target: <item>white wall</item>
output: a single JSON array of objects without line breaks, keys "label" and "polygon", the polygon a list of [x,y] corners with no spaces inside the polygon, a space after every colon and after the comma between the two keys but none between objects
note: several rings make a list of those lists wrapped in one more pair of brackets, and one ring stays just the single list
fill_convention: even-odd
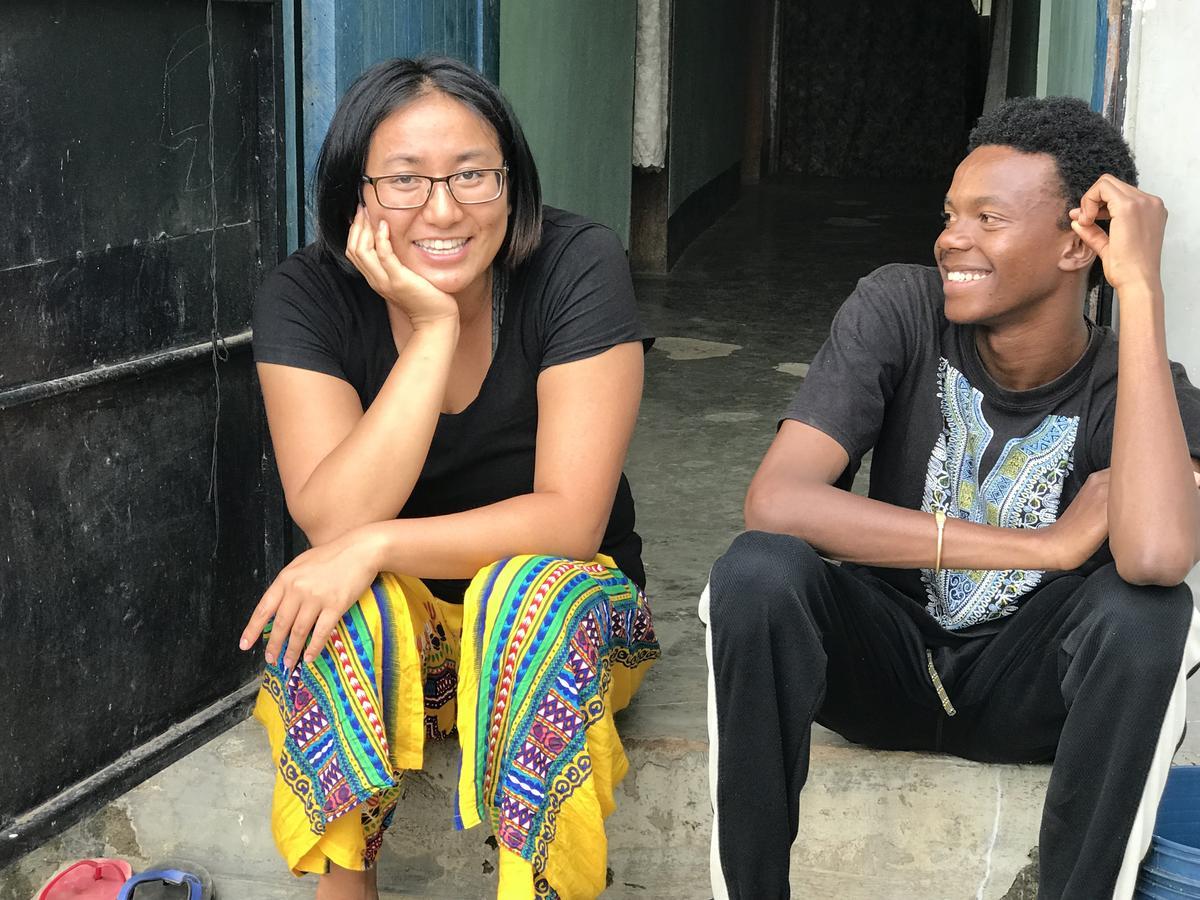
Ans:
[{"label": "white wall", "polygon": [[[1169,211],[1163,266],[1169,355],[1186,366],[1193,383],[1200,383],[1200,115],[1200,63],[1196,52],[1200,42],[1200,3],[1195,0],[1134,0],[1131,25],[1126,116],[1124,131],[1133,148],[1142,188],[1163,198]],[[1200,567],[1188,578],[1194,593],[1200,598]]]}]

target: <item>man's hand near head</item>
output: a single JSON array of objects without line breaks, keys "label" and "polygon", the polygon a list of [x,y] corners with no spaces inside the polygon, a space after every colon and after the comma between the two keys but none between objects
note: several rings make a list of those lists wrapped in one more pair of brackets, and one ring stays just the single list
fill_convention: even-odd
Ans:
[{"label": "man's hand near head", "polygon": [[[1084,243],[1101,259],[1106,280],[1119,294],[1133,290],[1161,291],[1161,252],[1168,213],[1162,199],[1105,174],[1083,196],[1079,207],[1069,212],[1072,228]],[[1110,222],[1107,233],[1097,222],[1105,220]]]},{"label": "man's hand near head", "polygon": [[[1106,173],[1083,194],[1079,207],[1068,212],[1074,232],[1101,260],[1106,278],[1118,294],[1120,327],[1117,398],[1112,448],[1108,516],[1110,547],[1120,575],[1130,583],[1169,585],[1180,583],[1200,557],[1200,497],[1195,489],[1196,461],[1191,458],[1180,415],[1167,353],[1164,296],[1160,270],[1167,212],[1162,200]],[[1108,233],[1096,223],[1108,219]]]}]

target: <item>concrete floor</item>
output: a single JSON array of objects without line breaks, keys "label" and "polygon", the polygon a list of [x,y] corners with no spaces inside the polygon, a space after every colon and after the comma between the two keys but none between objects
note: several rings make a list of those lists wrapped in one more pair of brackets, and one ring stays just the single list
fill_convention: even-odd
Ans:
[{"label": "concrete floor", "polygon": [[[636,280],[643,316],[660,339],[647,360],[646,396],[627,471],[634,489],[663,658],[618,723],[633,765],[608,828],[613,883],[606,898],[693,898],[710,896],[707,880],[708,831],[703,631],[694,609],[710,565],[740,528],[743,492],[774,432],[776,420],[828,330],[829,321],[857,278],[883,262],[928,260],[943,186],[800,180],[747,189],[739,205],[692,245],[670,275]],[[1047,767],[985,766],[934,755],[868,752],[817,728],[811,778],[802,800],[801,837],[792,853],[795,896],[865,900],[1025,899]],[[0,873],[0,900],[24,900],[62,860],[104,853],[123,856],[139,867],[167,854],[199,859],[215,874],[222,900],[295,900],[312,897],[313,885],[287,876],[272,849],[266,818],[272,772],[258,728],[246,721]],[[444,744],[428,753],[426,771],[410,776],[405,800],[380,860],[380,881],[385,897],[468,898],[494,892],[494,856],[482,829],[456,834],[449,826],[455,751]],[[1182,760],[1199,760],[1197,737],[1184,745]],[[1200,719],[1200,699],[1189,706],[1189,720]]]}]

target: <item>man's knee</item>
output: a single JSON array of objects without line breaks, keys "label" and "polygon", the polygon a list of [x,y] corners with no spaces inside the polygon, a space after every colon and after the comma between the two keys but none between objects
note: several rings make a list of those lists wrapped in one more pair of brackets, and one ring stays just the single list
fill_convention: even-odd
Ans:
[{"label": "man's knee", "polygon": [[710,578],[710,621],[716,622],[731,618],[742,620],[769,617],[777,604],[792,602],[797,595],[803,596],[806,584],[814,578],[822,577],[826,563],[808,543],[794,536],[749,530],[735,538],[728,550],[714,564]]},{"label": "man's knee", "polygon": [[1121,578],[1114,564],[1109,564],[1092,575],[1098,582],[1096,590],[1100,612],[1113,628],[1133,636],[1143,632],[1186,632],[1193,607],[1191,591],[1185,583],[1169,587],[1151,585],[1134,585]]},{"label": "man's knee", "polygon": [[1179,652],[1193,626],[1194,606],[1190,589],[1184,584],[1168,587],[1130,584],[1121,578],[1114,565],[1109,564],[1091,576],[1089,586],[1094,592],[1094,606],[1088,615],[1091,627],[1086,631],[1098,641],[1093,645],[1098,652],[1103,647],[1111,664],[1124,664],[1144,676],[1156,667],[1162,667],[1164,675],[1173,676],[1179,665]]}]

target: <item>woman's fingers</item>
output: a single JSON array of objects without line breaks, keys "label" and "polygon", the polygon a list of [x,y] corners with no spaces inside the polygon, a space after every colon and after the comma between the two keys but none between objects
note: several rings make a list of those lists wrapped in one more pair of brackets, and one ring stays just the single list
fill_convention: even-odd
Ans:
[{"label": "woman's fingers", "polygon": [[381,220],[376,238],[377,257],[391,284],[399,285],[405,282],[410,276],[410,272],[403,264],[395,253],[390,240],[390,231],[386,220]]},{"label": "woman's fingers", "polygon": [[360,207],[353,226],[354,232],[354,239],[352,245],[348,235],[347,250],[352,246],[356,257],[360,260],[367,260],[375,254],[375,244],[374,229],[371,223],[365,207]]},{"label": "woman's fingers", "polygon": [[357,270],[369,279],[370,275],[365,256],[368,250],[369,245],[364,242],[364,232],[369,231],[369,227],[365,225],[365,214],[360,207],[347,237],[345,254]]},{"label": "woman's fingers", "polygon": [[308,645],[304,653],[304,661],[309,664],[318,657],[328,641],[342,616],[335,610],[325,608],[316,620]]},{"label": "woman's fingers", "polygon": [[298,604],[294,597],[289,594],[285,594],[276,611],[269,641],[265,650],[265,657],[267,662],[273,666],[279,657],[285,641],[290,635],[291,628],[297,613]]},{"label": "woman's fingers", "polygon": [[361,242],[365,218],[365,212],[363,206],[358,206],[347,235],[346,248],[346,255],[354,263],[359,253],[359,246]]},{"label": "woman's fingers", "polygon": [[307,550],[282,570],[262,597],[241,637],[240,647],[248,649],[267,623],[274,619],[265,649],[266,662],[272,666],[280,659],[287,670],[293,669],[301,660],[310,661],[318,656],[341,618],[373,578],[373,570],[363,568],[353,551],[358,546],[344,538],[339,542]]},{"label": "woman's fingers", "polygon": [[350,237],[347,243],[347,256],[367,280],[372,289],[385,298],[392,300],[412,288],[413,274],[403,265],[391,244],[389,227],[386,220],[381,220],[373,227],[364,213],[359,213],[352,228],[354,232],[353,252]]},{"label": "woman's fingers", "polygon": [[381,262],[395,258],[395,254],[390,241],[390,231],[386,219],[381,219],[376,229],[375,238],[376,253]]},{"label": "woman's fingers", "polygon": [[361,210],[356,220],[357,229],[352,254],[349,236],[347,244],[347,256],[358,270],[364,275],[372,288],[379,293],[385,293],[388,283],[388,274],[380,261],[377,251],[378,243],[375,237],[375,229],[370,224],[365,212]]},{"label": "woman's fingers", "polygon": [[282,588],[276,580],[264,594],[253,612],[239,640],[239,648],[247,651],[259,641],[267,624],[274,615],[282,597]]},{"label": "woman's fingers", "polygon": [[355,244],[355,254],[361,259],[365,259],[374,252],[374,239],[373,230],[365,209],[360,207],[357,219],[358,229]]},{"label": "woman's fingers", "polygon": [[298,600],[299,592],[285,593],[278,580],[263,597],[242,634],[238,645],[244,650],[249,649],[258,641],[267,623],[273,619],[272,631],[265,650],[265,657],[268,664],[274,665],[283,650],[285,639],[287,648],[284,660],[285,669],[291,670],[303,656],[304,662],[310,662],[318,656],[330,637],[342,615],[339,609],[310,595]]},{"label": "woman's fingers", "polygon": [[285,655],[284,666],[287,671],[295,666],[305,649],[307,640],[309,636],[321,610],[320,606],[311,602],[300,605],[289,632],[287,650]]}]

